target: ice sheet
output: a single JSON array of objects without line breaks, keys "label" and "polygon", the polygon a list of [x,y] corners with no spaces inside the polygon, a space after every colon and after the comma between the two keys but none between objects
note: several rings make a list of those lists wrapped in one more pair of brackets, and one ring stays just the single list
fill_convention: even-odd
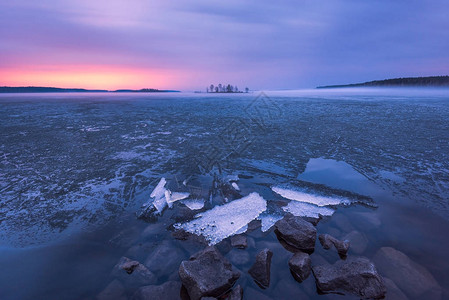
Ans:
[{"label": "ice sheet", "polygon": [[218,243],[227,237],[246,231],[247,224],[258,217],[261,213],[265,211],[267,207],[267,202],[257,193],[254,192],[249,195],[220,206],[217,206],[210,210],[200,214],[196,215],[196,218],[188,222],[175,224],[175,228],[181,229],[194,234],[204,236],[211,246]]},{"label": "ice sheet", "polygon": [[329,197],[323,196],[302,192],[301,191],[288,189],[274,186],[276,187],[272,187],[273,192],[274,192],[287,199],[302,202],[313,204],[320,206],[335,205],[344,204],[348,204],[351,202],[347,199],[336,197]]}]

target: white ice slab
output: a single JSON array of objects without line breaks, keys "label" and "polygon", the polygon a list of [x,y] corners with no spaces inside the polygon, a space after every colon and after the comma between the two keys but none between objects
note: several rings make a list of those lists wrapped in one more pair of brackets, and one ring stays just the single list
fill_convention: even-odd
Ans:
[{"label": "white ice slab", "polygon": [[261,219],[261,231],[264,232],[268,231],[275,223],[283,218],[283,216],[279,215],[271,215],[261,214],[258,218],[260,221]]},{"label": "white ice slab", "polygon": [[212,245],[216,244],[228,237],[246,230],[247,224],[258,217],[267,207],[267,203],[259,194],[254,192],[245,197],[220,206],[217,206],[210,210],[200,214],[196,215],[196,218],[186,223],[181,223],[175,224],[175,228],[182,229],[193,234],[204,236],[211,246]]},{"label": "white ice slab", "polygon": [[204,206],[204,200],[202,199],[186,199],[188,200],[183,200],[180,202],[187,206],[190,210],[198,210],[203,208]]},{"label": "white ice slab", "polygon": [[238,183],[232,182],[232,186],[235,190],[240,191],[240,189],[238,185],[236,184]]},{"label": "white ice slab", "polygon": [[271,187],[274,192],[287,199],[302,202],[313,204],[318,206],[337,205],[344,204],[348,204],[351,202],[347,199],[335,197],[329,197],[312,194],[306,193],[300,191],[282,188],[280,187]]},{"label": "white ice slab", "polygon": [[327,207],[322,207],[312,204],[302,202],[290,201],[287,206],[283,207],[284,212],[289,212],[296,216],[304,217],[319,218],[320,214],[322,216],[331,216],[335,211],[334,209]]},{"label": "white ice slab", "polygon": [[161,179],[158,184],[155,188],[150,195],[150,197],[156,198],[160,198],[164,196],[166,190],[165,187],[166,182],[165,178],[161,178]]},{"label": "white ice slab", "polygon": [[169,207],[171,208],[174,202],[188,198],[191,195],[187,192],[172,192],[169,190],[167,190],[167,191],[165,194],[166,201]]}]

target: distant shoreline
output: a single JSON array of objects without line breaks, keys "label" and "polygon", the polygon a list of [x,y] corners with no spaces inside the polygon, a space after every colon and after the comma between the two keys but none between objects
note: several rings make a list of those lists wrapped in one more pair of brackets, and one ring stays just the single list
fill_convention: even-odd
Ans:
[{"label": "distant shoreline", "polygon": [[32,86],[28,87],[10,87],[4,86],[0,88],[0,93],[127,93],[125,92],[134,93],[158,93],[177,92],[181,92],[177,90],[163,90],[148,88],[136,90],[130,89],[122,89],[110,91],[110,90],[91,89],[71,88],[67,88],[45,87],[36,87]]},{"label": "distant shoreline", "polygon": [[449,87],[449,76],[430,76],[428,77],[416,77],[398,78],[372,81],[361,83],[349,84],[337,85],[319,86],[315,89],[326,89],[339,88],[362,87]]}]

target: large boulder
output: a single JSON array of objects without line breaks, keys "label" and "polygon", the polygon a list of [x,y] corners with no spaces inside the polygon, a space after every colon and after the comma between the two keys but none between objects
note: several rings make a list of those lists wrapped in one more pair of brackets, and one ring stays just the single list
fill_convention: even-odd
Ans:
[{"label": "large boulder", "polygon": [[132,260],[126,257],[122,257],[119,261],[114,267],[112,273],[113,276],[123,281],[126,286],[133,287],[137,287],[145,285],[149,285],[154,284],[157,280],[156,276],[149,270],[143,265],[137,261]]},{"label": "large boulder", "polygon": [[310,223],[299,217],[294,216],[289,214],[275,224],[277,236],[289,245],[295,248],[309,253],[314,251],[317,232],[315,227]]},{"label": "large boulder", "polygon": [[231,263],[221,255],[215,247],[210,246],[195,254],[187,261],[182,261],[179,270],[179,275],[183,284],[192,300],[201,299],[201,297],[218,297],[230,290],[235,282],[240,276],[239,272],[233,270]]},{"label": "large boulder", "polygon": [[267,288],[269,286],[270,282],[271,259],[273,255],[273,252],[267,248],[265,248],[257,254],[255,263],[251,267],[248,272],[253,278],[258,285],[263,288]]},{"label": "large boulder", "polygon": [[293,276],[297,281],[301,282],[308,278],[311,272],[311,260],[309,255],[305,253],[301,252],[296,252],[290,259],[288,263],[292,274],[293,274]]},{"label": "large boulder", "polygon": [[391,247],[383,247],[378,251],[373,259],[381,274],[389,278],[406,294],[411,298],[420,299],[442,299],[442,292],[441,288],[430,272],[422,266],[414,262],[405,254]]},{"label": "large boulder", "polygon": [[316,283],[318,290],[324,293],[349,293],[357,296],[363,299],[380,299],[384,297],[386,293],[386,288],[383,279],[378,273],[373,263],[365,257],[352,258],[352,257],[345,260],[339,260],[334,265],[316,266],[312,268],[313,273],[316,279]]},{"label": "large boulder", "polygon": [[340,257],[346,257],[348,250],[349,250],[350,244],[348,240],[341,241],[328,234],[320,234],[319,236],[319,240],[324,249],[328,250],[333,246],[335,247]]},{"label": "large boulder", "polygon": [[161,285],[152,285],[140,287],[134,294],[132,300],[146,300],[150,299],[167,300],[176,300],[181,299],[180,293],[182,284],[176,281],[168,281]]}]

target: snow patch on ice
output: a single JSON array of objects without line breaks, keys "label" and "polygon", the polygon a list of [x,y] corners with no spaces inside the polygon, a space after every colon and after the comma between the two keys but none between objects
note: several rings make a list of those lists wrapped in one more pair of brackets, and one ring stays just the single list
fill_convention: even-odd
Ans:
[{"label": "snow patch on ice", "polygon": [[272,187],[272,191],[287,199],[301,202],[313,204],[319,206],[336,205],[345,204],[349,204],[350,202],[348,199],[333,197],[322,196],[303,192],[295,190],[287,189],[279,187]]},{"label": "snow patch on ice", "polygon": [[319,218],[321,214],[321,216],[332,216],[332,215],[335,211],[334,209],[327,207],[322,207],[312,204],[301,202],[300,202],[290,201],[287,206],[283,207],[283,210],[292,214],[295,216],[315,218]]},{"label": "snow patch on ice", "polygon": [[212,245],[216,244],[228,237],[247,230],[247,224],[258,217],[263,212],[267,209],[267,202],[257,193],[254,192],[249,195],[220,206],[217,206],[210,210],[203,213],[197,214],[195,219],[185,223],[180,223],[174,224],[175,228],[182,229],[193,234],[204,236],[211,246]]}]

